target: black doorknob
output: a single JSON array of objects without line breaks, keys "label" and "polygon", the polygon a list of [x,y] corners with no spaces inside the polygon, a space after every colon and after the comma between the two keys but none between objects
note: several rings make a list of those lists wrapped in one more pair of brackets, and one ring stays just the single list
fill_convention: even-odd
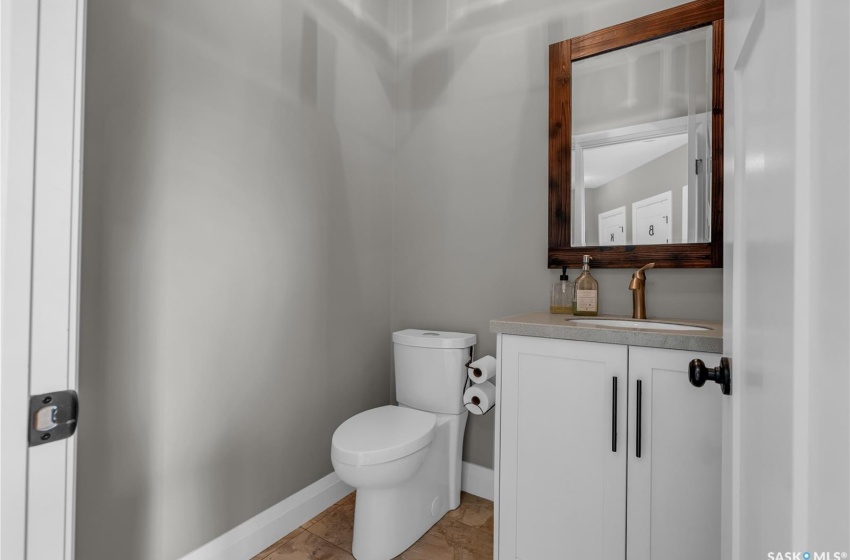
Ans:
[{"label": "black doorknob", "polygon": [[731,395],[731,361],[727,358],[723,357],[720,361],[720,366],[713,368],[707,368],[702,360],[696,358],[690,362],[688,370],[689,382],[696,387],[702,387],[708,381],[714,381],[721,386],[722,393],[725,395]]}]

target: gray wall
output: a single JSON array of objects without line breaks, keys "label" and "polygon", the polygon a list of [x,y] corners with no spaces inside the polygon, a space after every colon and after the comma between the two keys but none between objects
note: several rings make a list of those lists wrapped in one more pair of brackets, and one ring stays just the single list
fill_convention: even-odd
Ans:
[{"label": "gray wall", "polygon": [[88,17],[80,387],[82,407],[78,470],[77,559],[169,560],[178,558],[330,473],[330,437],[341,421],[362,410],[389,402],[391,251],[394,56],[385,31],[390,17],[387,1],[348,3],[197,0],[89,0]]},{"label": "gray wall", "polygon": [[[399,0],[398,55],[398,107],[396,119],[396,173],[393,220],[393,285],[392,328],[417,327],[475,332],[479,338],[478,354],[495,353],[496,336],[488,332],[490,319],[548,308],[548,291],[558,275],[546,269],[547,235],[547,192],[548,44],[675,5],[671,0],[644,1],[612,0],[597,2],[550,0],[451,3]],[[722,310],[722,272],[718,270],[660,270],[648,272],[647,301],[649,316],[720,319]],[[631,313],[630,270],[600,270],[595,273],[600,283],[600,310],[604,313]],[[493,414],[469,420],[465,442],[464,459],[485,466],[493,465]]]}]

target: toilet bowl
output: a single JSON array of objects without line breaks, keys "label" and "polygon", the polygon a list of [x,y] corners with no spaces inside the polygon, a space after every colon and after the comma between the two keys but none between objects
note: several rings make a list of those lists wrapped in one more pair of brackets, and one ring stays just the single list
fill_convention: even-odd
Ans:
[{"label": "toilet bowl", "polygon": [[356,560],[388,560],[397,556],[415,542],[448,511],[460,505],[461,454],[464,430],[468,414],[462,403],[462,394],[470,348],[475,342],[475,335],[410,329],[393,334],[398,406],[383,406],[357,414],[340,425],[333,436],[331,454],[332,464],[339,478],[357,490],[352,551]]},{"label": "toilet bowl", "polygon": [[436,432],[436,417],[432,414],[412,409],[394,406],[384,406],[363,412],[345,421],[333,434],[331,458],[334,468],[343,481],[356,488],[390,488],[401,484],[409,479],[422,467]]},{"label": "toilet bowl", "polygon": [[351,486],[358,489],[371,488],[390,488],[401,484],[413,476],[421,467],[424,462],[431,444],[407,456],[385,463],[363,466],[347,464],[332,458],[332,465],[342,481]]}]

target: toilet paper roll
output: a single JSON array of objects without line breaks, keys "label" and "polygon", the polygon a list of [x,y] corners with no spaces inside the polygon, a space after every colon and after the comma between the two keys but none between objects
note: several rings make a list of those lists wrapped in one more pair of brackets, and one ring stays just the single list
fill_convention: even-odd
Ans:
[{"label": "toilet paper roll", "polygon": [[471,381],[476,384],[481,384],[495,377],[496,373],[496,360],[493,356],[487,355],[471,363],[468,367],[468,376]]},{"label": "toilet paper roll", "polygon": [[482,415],[489,411],[495,404],[495,386],[491,381],[478,384],[474,384],[465,391],[463,397],[463,401],[466,408],[473,414],[478,415]]}]

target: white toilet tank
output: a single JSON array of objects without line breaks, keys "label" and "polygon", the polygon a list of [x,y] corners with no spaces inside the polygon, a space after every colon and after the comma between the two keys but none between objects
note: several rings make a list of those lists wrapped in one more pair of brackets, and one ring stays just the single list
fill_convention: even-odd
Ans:
[{"label": "white toilet tank", "polygon": [[476,334],[408,329],[393,333],[395,374],[397,399],[399,403],[412,408],[430,412],[448,414],[459,414],[466,410],[461,399],[467,376],[466,365],[470,354],[468,349],[476,344]]}]

